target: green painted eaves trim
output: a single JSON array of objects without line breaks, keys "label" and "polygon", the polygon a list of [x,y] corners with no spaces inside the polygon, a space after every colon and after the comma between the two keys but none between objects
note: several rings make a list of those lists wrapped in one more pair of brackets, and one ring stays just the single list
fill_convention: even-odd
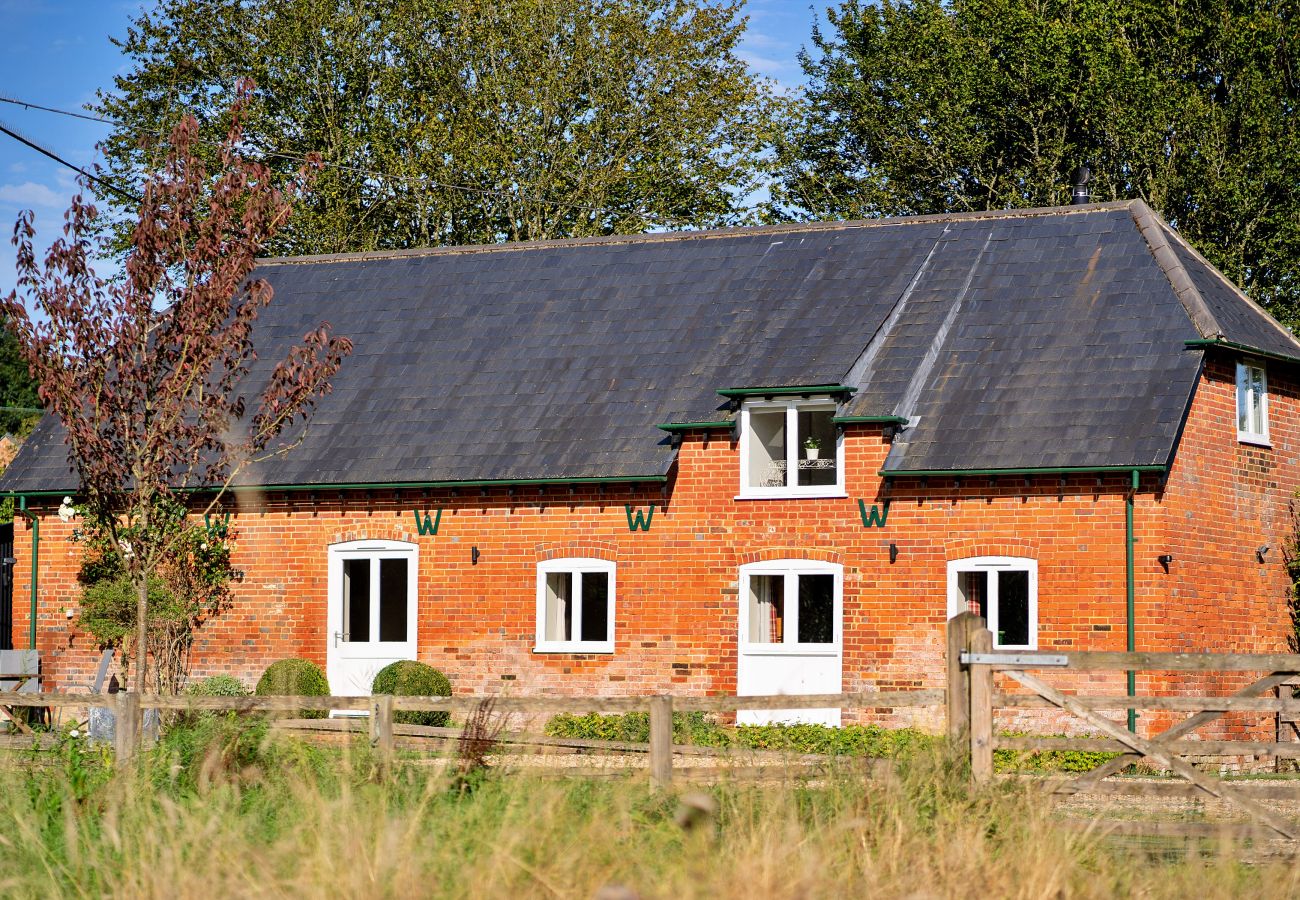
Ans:
[{"label": "green painted eaves trim", "polygon": [[659,424],[655,428],[669,432],[721,428],[729,428],[733,427],[734,423],[728,419],[723,421],[672,423]]},{"label": "green painted eaves trim", "polygon": [[906,425],[908,421],[907,417],[893,416],[836,416],[832,418],[832,422],[836,424],[854,424],[856,423]]},{"label": "green painted eaves trim", "polygon": [[[666,475],[636,476],[473,480],[459,481],[348,483],[283,485],[246,485],[232,486],[226,490],[235,493],[262,492],[289,492],[347,490],[381,490],[483,487],[537,486],[544,485],[665,483],[668,479]],[[76,493],[75,488],[62,490],[14,491],[0,493],[0,497],[33,497],[62,496]],[[215,492],[217,488],[211,487],[180,488],[180,492],[193,493]]]},{"label": "green painted eaves trim", "polygon": [[786,396],[790,395],[852,393],[856,392],[858,388],[842,385],[814,385],[810,386],[779,386],[732,388],[720,389],[715,393],[728,398],[741,398],[753,396]]},{"label": "green painted eaves trim", "polygon": [[1300,363],[1300,356],[1293,356],[1265,350],[1247,345],[1220,339],[1198,339],[1185,341],[1185,345],[1189,348],[1196,348],[1213,347],[1245,353],[1260,357],[1293,363]]},{"label": "green painted eaves trim", "polygon": [[982,469],[918,470],[881,470],[878,474],[883,477],[948,477],[1083,474],[1146,472],[1166,472],[1168,467],[1161,465],[1138,465],[1131,466],[1057,467]]}]

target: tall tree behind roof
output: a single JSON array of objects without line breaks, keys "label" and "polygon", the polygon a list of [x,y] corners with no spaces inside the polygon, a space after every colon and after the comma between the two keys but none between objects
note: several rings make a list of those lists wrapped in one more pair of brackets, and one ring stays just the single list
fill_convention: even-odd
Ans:
[{"label": "tall tree behind roof", "polygon": [[848,218],[1068,204],[1074,168],[1092,160],[1092,200],[1144,198],[1218,266],[1287,324],[1300,324],[1300,6],[1289,0],[909,0],[847,0],[829,13],[829,28],[814,33],[814,49],[801,58],[810,87],[782,145],[772,213],[782,218]]},{"label": "tall tree behind roof", "polygon": [[203,138],[216,146],[238,78],[250,75],[259,87],[245,125],[246,148],[275,170],[292,172],[309,152],[320,152],[324,165],[311,196],[271,247],[273,252],[302,254],[589,235],[730,224],[743,220],[742,200],[757,186],[774,100],[733,51],[744,29],[740,0],[246,0],[164,0],[135,19],[120,45],[133,67],[99,98],[97,111],[121,123],[105,144],[109,169],[119,181],[133,181],[165,148],[159,137],[182,109],[197,115]]},{"label": "tall tree behind roof", "polygon": [[[5,327],[4,320],[0,317],[0,408],[0,436],[15,433],[21,435],[30,429],[40,415],[24,411],[40,407],[37,382],[30,376],[27,362],[21,357],[17,338]],[[5,467],[0,464],[0,472]]]}]

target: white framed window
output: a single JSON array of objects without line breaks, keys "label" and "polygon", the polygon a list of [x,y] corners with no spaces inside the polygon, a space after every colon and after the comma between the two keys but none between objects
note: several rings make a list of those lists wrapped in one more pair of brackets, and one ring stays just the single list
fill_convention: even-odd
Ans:
[{"label": "white framed window", "polygon": [[993,635],[995,647],[1009,649],[1036,649],[1038,620],[1037,577],[1037,560],[1012,557],[978,557],[948,562],[948,618],[968,610],[984,618]]},{"label": "white framed window", "polygon": [[842,640],[842,565],[801,559],[783,559],[743,565],[740,569],[740,641],[742,652],[752,654],[838,655]]},{"label": "white framed window", "polygon": [[845,496],[841,437],[833,421],[837,405],[830,399],[811,400],[750,400],[740,408],[740,499],[785,497],[798,498]]},{"label": "white framed window", "polygon": [[1239,361],[1236,368],[1236,404],[1238,441],[1269,446],[1267,375],[1262,361]]},{"label": "white framed window", "polygon": [[544,561],[537,566],[537,627],[535,652],[614,653],[615,563],[606,560],[590,558],[569,558]]},{"label": "white framed window", "polygon": [[337,611],[332,615],[335,645],[414,644],[416,628],[417,578],[418,547],[398,540],[351,541],[330,548],[330,598]]}]

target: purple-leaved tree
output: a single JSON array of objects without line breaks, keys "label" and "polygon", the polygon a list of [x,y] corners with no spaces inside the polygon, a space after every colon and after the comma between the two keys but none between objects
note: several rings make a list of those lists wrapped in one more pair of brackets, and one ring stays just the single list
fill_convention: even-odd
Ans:
[{"label": "purple-leaved tree", "polygon": [[193,546],[179,534],[168,511],[184,507],[199,487],[210,511],[240,471],[259,460],[288,450],[298,443],[318,397],[325,395],[352,343],[323,323],[287,352],[261,389],[255,409],[247,409],[241,383],[256,355],[252,340],[253,321],[273,297],[270,285],[250,276],[260,250],[289,217],[294,202],[308,189],[314,162],[285,184],[240,152],[242,98],[231,111],[233,124],[220,149],[218,171],[210,172],[197,153],[198,125],[188,116],[173,129],[165,165],[146,179],[120,277],[109,280],[95,276],[91,259],[101,245],[92,235],[97,212],[80,194],[66,213],[63,235],[39,262],[33,244],[35,233],[32,213],[21,214],[14,229],[19,288],[0,300],[0,315],[18,338],[46,409],[62,423],[79,482],[79,505],[88,525],[117,556],[136,596],[134,690],[143,692],[148,664],[150,580]]}]

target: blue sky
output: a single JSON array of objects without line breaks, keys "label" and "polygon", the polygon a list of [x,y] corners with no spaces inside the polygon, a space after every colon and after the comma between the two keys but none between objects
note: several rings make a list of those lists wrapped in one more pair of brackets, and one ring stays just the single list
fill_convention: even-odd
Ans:
[{"label": "blue sky", "polygon": [[[79,110],[94,98],[97,89],[111,87],[113,77],[128,68],[109,37],[124,35],[128,22],[147,2],[117,2],[109,0],[0,0],[0,20],[6,24],[6,52],[0,55],[0,96],[62,109]],[[63,212],[75,190],[75,173],[0,133],[0,293],[7,293],[15,284],[12,226],[21,208],[35,211],[39,239],[47,243],[60,228]],[[814,13],[807,0],[748,0],[749,29],[740,54],[759,73],[790,87],[802,79],[795,55],[808,42]],[[0,102],[0,122],[81,167],[96,161],[95,144],[107,135],[107,126]]]}]

